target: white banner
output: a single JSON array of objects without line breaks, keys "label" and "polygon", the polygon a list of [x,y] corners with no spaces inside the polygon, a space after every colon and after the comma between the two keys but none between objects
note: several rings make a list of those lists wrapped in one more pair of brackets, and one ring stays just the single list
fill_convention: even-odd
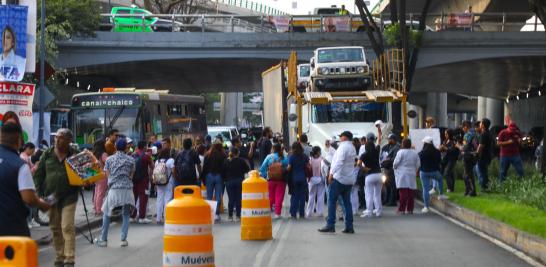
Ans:
[{"label": "white banner", "polygon": [[[4,82],[0,82],[0,120],[3,122],[13,119],[19,121],[23,129],[23,134],[24,142],[28,142],[31,134],[33,134],[33,117],[32,106],[35,88],[35,84]],[[19,117],[16,119],[12,117]]]},{"label": "white banner", "polygon": [[350,31],[350,27],[349,22],[350,24],[350,18],[348,17],[325,17],[324,20],[324,31],[329,32],[348,32]]},{"label": "white banner", "polygon": [[433,138],[433,143],[436,148],[439,148],[441,144],[440,130],[437,128],[433,128],[429,129],[410,129],[409,135],[413,146],[414,146],[417,152],[421,151],[423,147],[423,141],[424,137],[429,136]]},{"label": "white banner", "polygon": [[287,16],[273,16],[275,17],[271,17],[271,21],[274,25],[278,33],[279,32],[288,32],[289,30],[290,22],[290,18]]}]

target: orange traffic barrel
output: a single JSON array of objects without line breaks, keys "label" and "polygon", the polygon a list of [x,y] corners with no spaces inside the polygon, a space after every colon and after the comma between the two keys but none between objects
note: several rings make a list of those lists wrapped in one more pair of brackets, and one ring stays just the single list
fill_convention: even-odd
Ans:
[{"label": "orange traffic barrel", "polygon": [[0,266],[7,267],[18,267],[22,266],[29,267],[38,267],[38,255],[37,246],[34,240],[30,238],[26,237],[11,237],[0,237]]},{"label": "orange traffic barrel", "polygon": [[174,199],[167,204],[165,217],[166,217],[164,228],[164,242],[163,267],[172,266],[215,266],[214,257],[212,227],[211,208],[207,202],[202,199],[199,186],[177,186],[174,191]]},{"label": "orange traffic barrel", "polygon": [[272,239],[272,223],[268,188],[268,184],[265,179],[260,177],[258,171],[251,171],[248,178],[243,181],[242,188],[242,199],[241,222],[241,240],[267,240]]}]

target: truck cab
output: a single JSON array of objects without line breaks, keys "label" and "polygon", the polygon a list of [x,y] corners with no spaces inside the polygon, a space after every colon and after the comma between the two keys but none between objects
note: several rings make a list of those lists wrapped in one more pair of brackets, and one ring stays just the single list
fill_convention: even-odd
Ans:
[{"label": "truck cab", "polygon": [[365,90],[372,85],[372,75],[369,66],[367,62],[364,48],[359,46],[349,46],[347,47],[331,47],[319,48],[314,51],[314,55],[310,61],[310,90],[314,92],[335,91],[344,91]]}]

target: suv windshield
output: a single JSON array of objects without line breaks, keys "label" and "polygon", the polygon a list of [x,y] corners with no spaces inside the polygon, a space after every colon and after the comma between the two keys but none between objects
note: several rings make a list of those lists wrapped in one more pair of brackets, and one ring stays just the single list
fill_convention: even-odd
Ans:
[{"label": "suv windshield", "polygon": [[309,77],[310,75],[310,66],[308,65],[303,65],[299,67],[299,76],[302,77]]},{"label": "suv windshield", "polygon": [[208,132],[208,136],[209,134],[213,140],[218,136],[220,136],[222,137],[224,141],[231,141],[230,132],[226,130],[226,131],[209,130]]},{"label": "suv windshield", "polygon": [[386,105],[381,103],[333,103],[329,104],[313,105],[312,116],[313,123],[328,123],[351,122],[374,122],[380,119],[386,122],[387,118]]},{"label": "suv windshield", "polygon": [[345,62],[353,62],[364,61],[363,52],[361,48],[341,48],[337,49],[326,49],[318,51],[318,56],[317,63]]}]

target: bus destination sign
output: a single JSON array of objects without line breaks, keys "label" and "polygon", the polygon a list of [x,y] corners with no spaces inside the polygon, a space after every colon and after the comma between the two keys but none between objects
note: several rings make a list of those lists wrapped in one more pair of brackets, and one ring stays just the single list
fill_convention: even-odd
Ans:
[{"label": "bus destination sign", "polygon": [[75,96],[72,101],[72,108],[117,108],[125,106],[126,107],[140,107],[142,102],[141,101],[140,95],[128,94],[96,94],[92,95],[83,95]]}]

